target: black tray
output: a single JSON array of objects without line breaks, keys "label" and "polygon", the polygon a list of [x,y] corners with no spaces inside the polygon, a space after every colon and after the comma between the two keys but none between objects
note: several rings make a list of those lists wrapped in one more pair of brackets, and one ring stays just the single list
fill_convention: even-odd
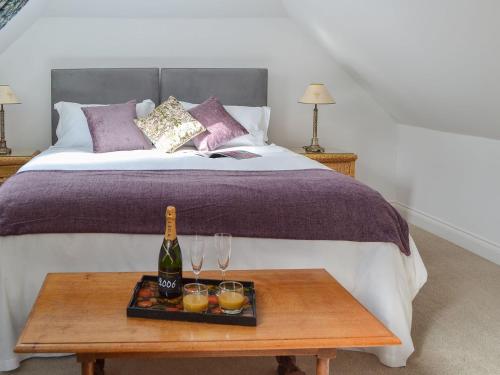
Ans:
[{"label": "black tray", "polygon": [[[250,281],[238,281],[244,286],[245,296],[249,299],[241,313],[233,315],[223,314],[217,304],[209,304],[209,308],[207,312],[203,313],[183,312],[182,307],[182,296],[175,300],[168,300],[159,296],[157,282],[157,276],[147,275],[143,275],[141,279],[136,285],[131,299],[127,309],[127,317],[133,317],[155,319],[200,322],[221,324],[251,326],[256,326],[257,322],[256,309],[256,303],[254,283]],[[209,296],[215,295],[216,288],[222,280],[200,279],[197,281],[204,284],[209,287]],[[196,282],[194,278],[183,278],[183,284]],[[142,296],[138,294],[142,289],[145,290],[141,292]],[[153,306],[147,306],[152,302]],[[137,305],[143,303],[143,307]]]}]

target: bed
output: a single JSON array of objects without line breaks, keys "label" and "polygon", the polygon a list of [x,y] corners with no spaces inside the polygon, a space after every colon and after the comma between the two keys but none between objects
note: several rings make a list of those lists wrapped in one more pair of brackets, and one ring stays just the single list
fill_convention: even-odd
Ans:
[{"label": "bed", "polygon": [[[391,206],[376,192],[348,177],[332,171],[316,162],[275,145],[237,147],[263,156],[247,160],[202,158],[189,146],[169,155],[154,150],[128,151],[98,154],[76,149],[51,147],[26,165],[0,189],[0,371],[15,369],[23,358],[11,352],[47,272],[100,271],[153,271],[162,235],[164,202],[173,201],[179,208],[179,240],[183,249],[189,249],[193,234],[208,236],[222,229],[234,234],[231,269],[283,268],[325,268],[402,340],[403,346],[387,348],[365,348],[388,366],[404,366],[414,349],[411,337],[412,301],[427,278],[426,270],[405,223]],[[267,106],[267,69],[147,69],[85,69],[52,71],[52,104],[62,100],[83,103],[119,103],[134,98],[138,100],[151,99],[157,104],[172,94],[185,102],[198,103],[215,93],[225,105]],[[206,269],[216,269],[214,258],[208,255]],[[57,114],[53,112],[53,142],[56,138]],[[313,215],[311,209],[323,210],[324,215]],[[184,187],[175,194],[171,192],[180,184]],[[125,193],[118,187],[128,186]]]}]

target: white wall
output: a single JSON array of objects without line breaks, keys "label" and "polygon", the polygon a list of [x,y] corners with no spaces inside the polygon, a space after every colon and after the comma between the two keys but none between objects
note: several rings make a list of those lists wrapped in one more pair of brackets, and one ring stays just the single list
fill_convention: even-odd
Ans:
[{"label": "white wall", "polygon": [[337,105],[321,106],[319,135],[321,144],[359,153],[358,175],[360,179],[380,191],[391,201],[396,194],[393,186],[396,146],[396,127],[393,121],[317,43],[302,32],[291,20],[284,18],[161,19],[41,18],[0,56],[0,81],[11,85],[24,104],[7,108],[7,140],[12,149],[44,149],[50,144],[50,70],[54,68],[111,67],[267,67],[269,71],[269,105],[273,107],[270,134],[271,141],[286,146],[301,146],[309,142],[311,134],[312,107],[296,103],[308,83],[317,81],[326,83],[337,100]]},{"label": "white wall", "polygon": [[397,165],[397,199],[399,206],[411,222],[452,241],[499,264],[500,260],[500,141],[477,137],[447,133],[410,126],[398,125],[399,135]]}]

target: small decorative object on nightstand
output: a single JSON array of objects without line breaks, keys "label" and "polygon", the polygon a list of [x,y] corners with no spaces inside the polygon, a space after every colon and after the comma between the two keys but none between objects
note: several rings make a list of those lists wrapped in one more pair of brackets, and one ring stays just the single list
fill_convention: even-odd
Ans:
[{"label": "small decorative object on nightstand", "polygon": [[6,156],[4,155],[0,155],[0,185],[8,178],[13,175],[25,164],[29,161],[35,156],[41,152],[37,151],[30,156],[27,156],[28,153],[17,155],[10,155]]},{"label": "small decorative object on nightstand", "polygon": [[11,153],[11,149],[7,147],[5,136],[5,128],[4,111],[3,104],[18,104],[20,103],[11,88],[7,85],[0,85],[0,155],[8,155]]},{"label": "small decorative object on nightstand", "polygon": [[299,103],[308,104],[314,104],[313,123],[313,136],[311,141],[311,145],[302,147],[308,152],[323,153],[325,149],[319,145],[318,140],[317,134],[318,120],[318,104],[334,104],[336,103],[333,97],[329,93],[327,88],[322,84],[310,84],[307,88]]},{"label": "small decorative object on nightstand", "polygon": [[338,172],[345,174],[354,178],[355,176],[355,163],[358,158],[356,154],[339,151],[335,151],[327,150],[327,152],[319,153],[308,153],[301,149],[293,149],[293,151],[305,156],[311,159],[319,162]]}]

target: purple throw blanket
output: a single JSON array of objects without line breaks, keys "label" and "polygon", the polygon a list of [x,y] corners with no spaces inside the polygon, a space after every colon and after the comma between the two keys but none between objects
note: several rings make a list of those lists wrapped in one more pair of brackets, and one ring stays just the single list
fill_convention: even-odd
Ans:
[{"label": "purple throw blanket", "polygon": [[177,206],[177,233],[211,235],[217,232],[226,232],[238,237],[250,237],[313,240],[336,240],[366,242],[392,242],[405,254],[410,254],[408,225],[393,207],[377,192],[357,181],[334,171],[313,169],[288,171],[229,171],[195,170],[139,171],[29,171],[20,173],[7,180],[0,188],[0,236],[42,233],[121,233],[154,234],[164,233],[165,209],[167,205]]}]

